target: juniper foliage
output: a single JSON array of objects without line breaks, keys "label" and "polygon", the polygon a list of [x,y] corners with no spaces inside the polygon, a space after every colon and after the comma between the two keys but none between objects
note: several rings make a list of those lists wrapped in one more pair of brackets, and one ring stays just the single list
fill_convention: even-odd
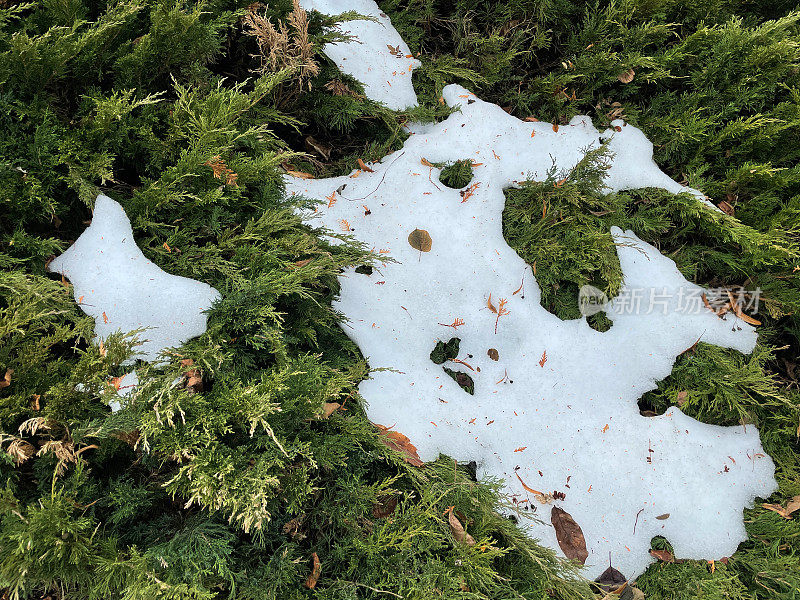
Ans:
[{"label": "juniper foliage", "polygon": [[[673,258],[689,279],[708,285],[762,287],[765,297],[759,346],[750,357],[702,344],[680,357],[673,374],[640,401],[643,409],[658,412],[677,402],[696,419],[723,424],[755,423],[778,467],[778,502],[800,493],[798,386],[798,160],[800,17],[788,2],[645,0],[570,2],[563,0],[386,0],[380,4],[424,63],[414,78],[423,106],[397,114],[365,98],[358,82],[339,72],[318,50],[323,42],[339,39],[332,18],[309,13],[305,55],[266,63],[251,23],[256,15],[279,29],[297,9],[287,0],[254,7],[241,0],[46,0],[39,3],[0,2],[0,371],[11,381],[0,393],[0,592],[16,600],[51,591],[68,598],[327,598],[585,598],[592,593],[574,572],[496,511],[504,503],[496,481],[475,482],[473,470],[446,457],[417,470],[388,448],[366,419],[355,387],[369,367],[340,329],[331,305],[341,268],[379,261],[351,239],[334,247],[295,215],[281,191],[281,165],[323,176],[341,173],[400,146],[404,119],[441,119],[448,111],[437,100],[443,84],[459,81],[515,114],[565,122],[574,114],[589,113],[599,127],[622,115],[654,139],[660,166],[734,208],[734,216],[708,211],[691,198],[650,190],[604,196],[597,190],[603,155],[592,155],[559,186],[562,176],[507,192],[505,238],[536,269],[544,305],[563,318],[576,318],[575,291],[586,282],[614,292],[621,282],[609,226],[626,226]],[[142,384],[113,414],[107,404],[135,340],[120,333],[100,347],[92,343],[93,323],[73,302],[69,284],[46,272],[45,265],[83,231],[100,190],[124,204],[144,255],[168,272],[208,282],[224,296],[210,312],[208,332],[168,354],[164,366],[136,365]],[[758,504],[745,515],[750,540],[712,573],[704,563],[655,564],[638,582],[649,598],[793,599],[800,584],[800,527]],[[442,514],[453,505],[477,544],[457,543]],[[203,376],[202,392],[185,386],[188,359]],[[305,586],[315,551],[323,571],[313,591]],[[452,165],[452,186],[469,181],[469,164]],[[332,148],[328,157],[315,150],[308,137]],[[344,406],[324,419],[324,405],[335,402]],[[617,77],[632,68],[635,76],[627,85]]]}]

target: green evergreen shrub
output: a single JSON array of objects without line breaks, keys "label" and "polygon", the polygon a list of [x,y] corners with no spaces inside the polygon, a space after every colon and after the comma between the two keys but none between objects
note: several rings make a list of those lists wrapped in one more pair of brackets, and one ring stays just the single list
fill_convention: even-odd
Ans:
[{"label": "green evergreen shrub", "polygon": [[[444,457],[420,470],[406,463],[366,419],[355,387],[369,367],[338,325],[341,318],[330,306],[342,267],[378,265],[379,259],[353,241],[331,246],[282,197],[281,166],[325,176],[344,173],[403,144],[402,121],[440,118],[448,112],[437,100],[444,84],[458,81],[517,115],[565,121],[576,113],[590,114],[599,127],[623,115],[656,143],[656,160],[673,176],[730,205],[735,216],[708,211],[690,197],[645,190],[602,197],[597,187],[599,156],[592,156],[560,187],[548,181],[508,192],[503,226],[508,241],[536,271],[544,306],[563,318],[575,318],[575,290],[588,282],[614,293],[621,280],[608,227],[626,226],[673,258],[690,281],[764,289],[760,345],[750,357],[702,344],[680,357],[672,375],[641,400],[644,409],[659,412],[680,401],[688,414],[710,423],[758,424],[765,448],[777,462],[777,503],[800,493],[798,390],[800,178],[799,16],[790,2],[647,0],[568,2],[564,0],[387,0],[380,4],[424,63],[414,77],[423,105],[397,114],[365,98],[361,87],[318,52],[322,42],[339,39],[331,19],[311,12],[308,31],[318,72],[306,75],[295,61],[266,69],[243,18],[255,11],[276,25],[293,10],[288,0],[252,8],[243,0],[46,0],[34,4],[5,0],[0,5],[0,371],[9,383],[0,393],[0,596],[108,599],[291,598],[590,598],[587,583],[495,510],[504,503],[497,482],[475,482],[472,468]],[[137,364],[141,387],[116,413],[107,405],[135,340],[120,335],[94,346],[92,321],[73,302],[69,284],[46,271],[46,264],[83,232],[99,191],[122,202],[144,255],[168,272],[208,282],[224,295],[209,315],[208,332],[171,353],[163,366]],[[794,599],[800,586],[800,525],[758,505],[745,513],[749,539],[727,563],[655,564],[637,583],[649,598]],[[470,548],[456,541],[443,514],[453,506],[477,543]],[[203,374],[200,392],[184,385],[188,359]],[[323,568],[314,590],[305,587],[315,552]],[[332,148],[328,158],[309,150],[308,136]],[[234,179],[215,177],[214,166],[228,168]],[[632,82],[617,78],[632,69]]]}]

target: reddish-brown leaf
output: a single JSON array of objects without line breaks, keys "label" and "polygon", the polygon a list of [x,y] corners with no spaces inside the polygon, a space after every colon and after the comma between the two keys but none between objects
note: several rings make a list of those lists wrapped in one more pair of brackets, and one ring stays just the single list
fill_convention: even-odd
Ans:
[{"label": "reddish-brown leaf", "polygon": [[567,558],[585,564],[588,554],[586,543],[582,530],[569,513],[557,507],[553,507],[551,511],[551,522],[555,530],[558,543]]},{"label": "reddish-brown leaf", "polygon": [[417,448],[413,445],[408,437],[401,433],[396,431],[392,431],[388,428],[379,424],[375,424],[379,430],[381,435],[381,441],[388,447],[402,453],[406,462],[416,467],[422,467],[424,463],[419,456],[417,452]]},{"label": "reddish-brown leaf", "polygon": [[361,170],[367,172],[374,172],[374,170],[365,164],[362,159],[358,158],[358,164]]},{"label": "reddish-brown leaf", "polygon": [[432,239],[427,230],[421,229],[415,229],[408,235],[408,242],[413,248],[422,252],[429,252],[432,247]]},{"label": "reddish-brown leaf", "polygon": [[498,361],[499,359],[499,354],[498,350],[494,348],[490,348],[487,352],[488,355],[490,359],[494,361]]},{"label": "reddish-brown leaf", "polygon": [[650,555],[651,555],[661,562],[670,563],[674,562],[674,555],[667,550],[658,550],[652,549],[649,551]]},{"label": "reddish-brown leaf", "polygon": [[305,583],[305,586],[310,589],[314,589],[316,585],[321,574],[321,563],[318,556],[316,552],[312,552],[312,571]]}]

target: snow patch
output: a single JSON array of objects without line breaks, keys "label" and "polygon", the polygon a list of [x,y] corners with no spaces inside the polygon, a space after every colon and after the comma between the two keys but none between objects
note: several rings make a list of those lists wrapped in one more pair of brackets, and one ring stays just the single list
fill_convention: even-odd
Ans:
[{"label": "snow patch", "polygon": [[331,16],[351,11],[376,19],[347,21],[339,25],[341,32],[357,39],[344,43],[325,44],[323,51],[337,66],[341,71],[350,75],[362,83],[368,98],[384,104],[392,110],[403,110],[417,105],[417,97],[412,85],[412,71],[422,64],[412,56],[409,48],[392,25],[388,16],[382,12],[374,0],[300,0],[301,7],[306,10],[313,10]]},{"label": "snow patch", "polygon": [[[505,479],[507,493],[541,521],[524,520],[531,536],[558,550],[549,510],[556,505],[570,513],[582,529],[588,546],[587,575],[598,576],[609,562],[631,579],[654,560],[648,553],[652,536],[665,535],[680,558],[715,559],[730,555],[746,537],[741,511],[757,496],[767,497],[776,487],[773,461],[764,453],[755,427],[719,427],[700,423],[673,407],[660,417],[641,417],[636,401],[671,372],[676,357],[699,340],[750,353],[756,342],[756,330],[729,313],[722,319],[707,310],[682,310],[679,298],[696,296],[700,289],[684,279],[673,262],[630,232],[614,229],[625,287],[607,309],[614,326],[602,333],[591,329],[584,318],[564,322],[540,306],[540,291],[529,266],[507,245],[502,234],[503,190],[525,180],[543,181],[553,165],[564,174],[605,138],[615,155],[604,183],[610,191],[651,186],[703,195],[671,181],[652,161],[652,145],[638,129],[620,122],[601,134],[587,117],[575,117],[568,126],[523,122],[453,84],[443,90],[446,103],[462,108],[441,123],[416,127],[402,149],[372,165],[373,173],[356,171],[346,176],[312,181],[286,177],[286,191],[322,202],[313,216],[329,229],[347,233],[397,261],[377,267],[368,275],[349,270],[341,276],[341,294],[334,306],[349,318],[344,327],[374,368],[384,368],[359,385],[371,420],[408,435],[424,461],[442,454],[479,463],[479,475]],[[461,338],[459,359],[442,365],[472,377],[475,395],[469,395],[429,357],[436,343]],[[422,163],[448,162],[471,158],[475,175],[467,188],[455,191],[438,182],[440,170]],[[622,303],[637,290],[668,295],[655,311],[626,311]],[[433,243],[427,253],[411,247],[408,236],[417,228],[428,232]],[[544,505],[526,487],[566,497]]]},{"label": "snow patch", "polygon": [[136,358],[154,362],[165,348],[177,346],[206,331],[206,312],[220,296],[219,292],[207,284],[187,278],[169,274],[147,259],[135,243],[130,222],[121,205],[105,195],[99,195],[95,204],[92,223],[68,250],[50,263],[49,270],[63,275],[72,283],[75,299],[83,311],[95,319],[95,336],[101,340],[118,331],[125,333],[139,329],[145,329],[138,337],[141,341]]}]

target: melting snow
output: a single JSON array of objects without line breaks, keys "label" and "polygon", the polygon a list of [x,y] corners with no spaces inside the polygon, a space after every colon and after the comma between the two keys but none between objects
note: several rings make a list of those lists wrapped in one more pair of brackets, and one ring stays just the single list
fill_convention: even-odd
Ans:
[{"label": "melting snow", "polygon": [[[610,191],[649,186],[701,194],[677,184],[660,171],[652,159],[652,145],[637,128],[618,121],[602,135],[585,116],[555,130],[550,124],[522,122],[456,85],[445,87],[445,101],[461,109],[439,124],[418,126],[403,148],[371,166],[375,171],[313,181],[287,177],[287,192],[322,201],[315,215],[330,229],[344,231],[398,261],[376,268],[371,275],[345,272],[337,307],[349,320],[344,327],[374,368],[386,368],[359,385],[371,420],[409,435],[424,460],[434,460],[441,451],[462,461],[477,460],[481,476],[501,477],[518,506],[529,506],[542,521],[526,521],[530,534],[556,550],[558,546],[550,518],[551,505],[567,510],[583,530],[588,548],[587,575],[597,576],[611,563],[628,577],[636,577],[653,560],[648,553],[652,536],[665,535],[681,558],[712,559],[730,555],[746,537],[741,511],[757,496],[768,496],[775,488],[773,461],[762,451],[756,427],[719,427],[699,423],[674,407],[658,418],[641,417],[636,401],[670,373],[676,357],[699,340],[750,353],[756,343],[756,331],[730,313],[721,319],[701,306],[681,307],[681,298],[698,298],[700,289],[683,278],[673,262],[630,232],[613,229],[626,287],[607,309],[614,326],[602,334],[582,320],[562,321],[540,306],[540,292],[531,270],[502,237],[503,189],[523,180],[543,180],[553,164],[564,174],[604,137],[615,155],[605,183]],[[437,342],[461,338],[459,360],[445,365],[474,379],[474,395],[470,395],[428,357]],[[461,192],[438,182],[439,169],[422,164],[423,158],[431,163],[470,159],[475,163],[473,181]],[[433,247],[426,253],[412,248],[407,237],[417,228],[429,231]],[[638,294],[662,298],[653,311],[626,309]],[[544,505],[522,485],[547,493],[562,492],[566,498]],[[501,301],[507,314],[497,317]],[[486,354],[495,348],[498,361]]]},{"label": "melting snow", "polygon": [[401,110],[418,105],[412,82],[412,71],[422,63],[412,57],[409,48],[391,24],[389,17],[381,11],[374,0],[300,0],[301,7],[306,10],[315,10],[326,15],[337,15],[351,10],[376,20],[345,21],[339,25],[340,32],[357,38],[349,42],[328,44],[322,50],[335,63],[340,70],[352,76],[363,84],[367,97],[384,104],[392,110]]},{"label": "melting snow", "polygon": [[219,296],[218,292],[207,284],[183,277],[168,274],[146,258],[136,244],[130,223],[122,207],[108,196],[99,195],[95,204],[92,223],[69,249],[50,263],[49,270],[62,274],[73,284],[74,296],[83,311],[95,318],[95,335],[101,339],[116,331],[127,332],[145,328],[138,336],[142,343],[136,349],[139,354],[135,357],[153,362],[165,348],[177,346],[206,331],[206,311]]}]

